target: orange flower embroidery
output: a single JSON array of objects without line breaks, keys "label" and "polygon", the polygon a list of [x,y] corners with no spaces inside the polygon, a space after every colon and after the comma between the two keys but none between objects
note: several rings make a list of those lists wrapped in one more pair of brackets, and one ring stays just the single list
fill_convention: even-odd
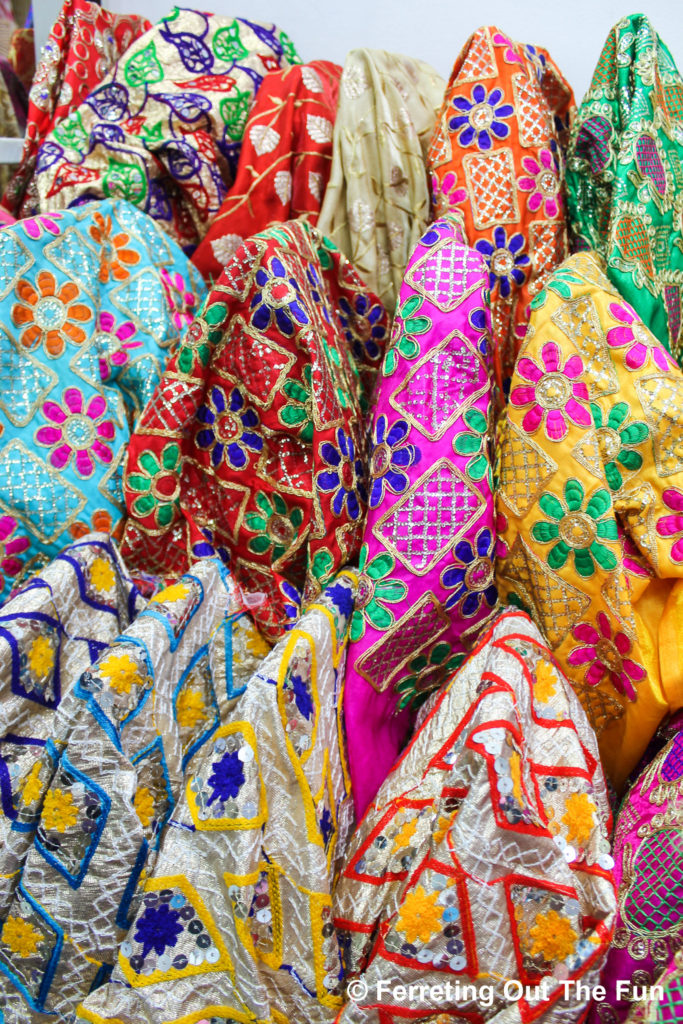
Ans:
[{"label": "orange flower embroidery", "polygon": [[140,254],[132,249],[126,247],[130,240],[130,235],[126,232],[120,232],[112,236],[112,221],[111,216],[104,217],[99,213],[94,213],[95,224],[90,226],[90,234],[97,245],[101,248],[99,278],[102,283],[107,283],[111,277],[114,281],[122,281],[129,277],[130,273],[128,267],[137,264],[140,260]]},{"label": "orange flower embroidery", "polygon": [[25,327],[20,336],[20,343],[29,350],[42,343],[50,356],[57,357],[64,351],[67,339],[78,345],[86,341],[86,332],[78,325],[92,319],[92,313],[88,306],[76,301],[80,294],[78,286],[72,282],[67,282],[58,289],[55,277],[49,270],[38,273],[36,280],[38,292],[27,279],[20,279],[16,287],[16,293],[21,302],[14,305],[12,309],[13,322],[19,327]]}]

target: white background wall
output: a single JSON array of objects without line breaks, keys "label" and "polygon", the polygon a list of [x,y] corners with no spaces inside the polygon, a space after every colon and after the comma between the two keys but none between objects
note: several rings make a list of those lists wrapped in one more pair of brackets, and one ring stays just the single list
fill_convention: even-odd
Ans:
[{"label": "white background wall", "polygon": [[[482,24],[494,24],[517,41],[545,45],[575,90],[578,101],[585,93],[605,39],[612,25],[626,13],[641,12],[649,17],[683,72],[683,0],[632,0],[632,9],[626,0],[428,0],[199,0],[194,4],[180,0],[178,5],[277,23],[292,37],[303,59],[327,58],[342,64],[348,50],[360,46],[387,49],[428,60],[444,77],[448,76],[456,55],[471,32]],[[104,0],[104,6],[116,12],[136,11],[155,21],[168,12],[174,0]],[[47,0],[34,0],[38,7]]]}]

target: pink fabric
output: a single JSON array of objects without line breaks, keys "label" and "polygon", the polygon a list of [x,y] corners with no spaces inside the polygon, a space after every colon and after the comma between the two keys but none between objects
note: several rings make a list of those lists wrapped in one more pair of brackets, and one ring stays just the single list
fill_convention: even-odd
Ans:
[{"label": "pink fabric", "polygon": [[615,881],[619,892],[619,902],[615,936],[600,980],[606,991],[606,999],[599,1005],[594,1004],[589,1017],[589,1024],[617,1024],[625,1019],[634,1006],[630,1000],[617,997],[617,982],[631,981],[640,987],[654,984],[673,956],[683,944],[683,730],[679,721],[679,730],[641,773],[623,801],[617,821],[613,847]]},{"label": "pink fabric", "polygon": [[493,576],[494,519],[488,439],[490,400],[490,313],[486,302],[487,272],[482,256],[465,246],[457,227],[445,220],[432,224],[413,251],[400,292],[390,347],[377,383],[369,487],[369,507],[360,562],[361,575],[351,633],[344,702],[350,767],[357,813],[362,814],[391,768],[408,735],[416,710],[429,693],[443,682],[473,646],[498,603]]},{"label": "pink fabric", "polygon": [[0,228],[16,223],[15,218],[7,211],[0,207]]}]

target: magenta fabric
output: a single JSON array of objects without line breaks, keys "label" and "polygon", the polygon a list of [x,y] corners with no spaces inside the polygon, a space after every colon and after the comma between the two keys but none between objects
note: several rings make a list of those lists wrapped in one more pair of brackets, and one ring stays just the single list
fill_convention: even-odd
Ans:
[{"label": "magenta fabric", "polygon": [[640,987],[652,985],[668,965],[675,952],[683,946],[683,729],[679,720],[679,730],[641,773],[623,801],[616,824],[613,849],[615,879],[619,895],[618,913],[615,934],[601,979],[607,995],[602,1003],[593,1005],[588,1024],[617,1024],[627,1018],[634,1005],[626,998],[617,999],[617,982],[631,980]]},{"label": "magenta fabric", "polygon": [[369,505],[360,560],[361,573],[351,631],[344,702],[350,768],[358,815],[362,813],[389,772],[408,735],[418,707],[464,659],[498,605],[492,563],[495,541],[489,441],[491,328],[487,289],[488,273],[481,255],[466,246],[457,226],[444,219],[431,225],[413,250],[399,294],[391,342],[377,384],[373,422],[373,450],[370,466]]}]

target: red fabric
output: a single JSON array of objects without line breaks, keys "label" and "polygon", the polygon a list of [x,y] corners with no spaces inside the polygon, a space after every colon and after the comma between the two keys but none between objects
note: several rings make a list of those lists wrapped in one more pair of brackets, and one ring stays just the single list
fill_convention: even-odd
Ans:
[{"label": "red fabric", "polygon": [[327,61],[315,61],[268,74],[264,79],[248,119],[235,182],[203,240],[192,257],[194,263],[205,277],[216,278],[242,241],[273,223],[304,216],[312,224],[317,223],[322,200],[329,177],[332,157],[332,137],[342,68]]},{"label": "red fabric", "polygon": [[89,0],[66,0],[45,45],[42,58],[36,71],[29,97],[28,120],[22,159],[2,198],[2,205],[16,216],[27,216],[34,212],[29,186],[34,174],[39,147],[49,132],[79,106],[89,93],[103,80],[132,41],[151,27],[151,23],[138,15],[117,15],[103,9]]}]

